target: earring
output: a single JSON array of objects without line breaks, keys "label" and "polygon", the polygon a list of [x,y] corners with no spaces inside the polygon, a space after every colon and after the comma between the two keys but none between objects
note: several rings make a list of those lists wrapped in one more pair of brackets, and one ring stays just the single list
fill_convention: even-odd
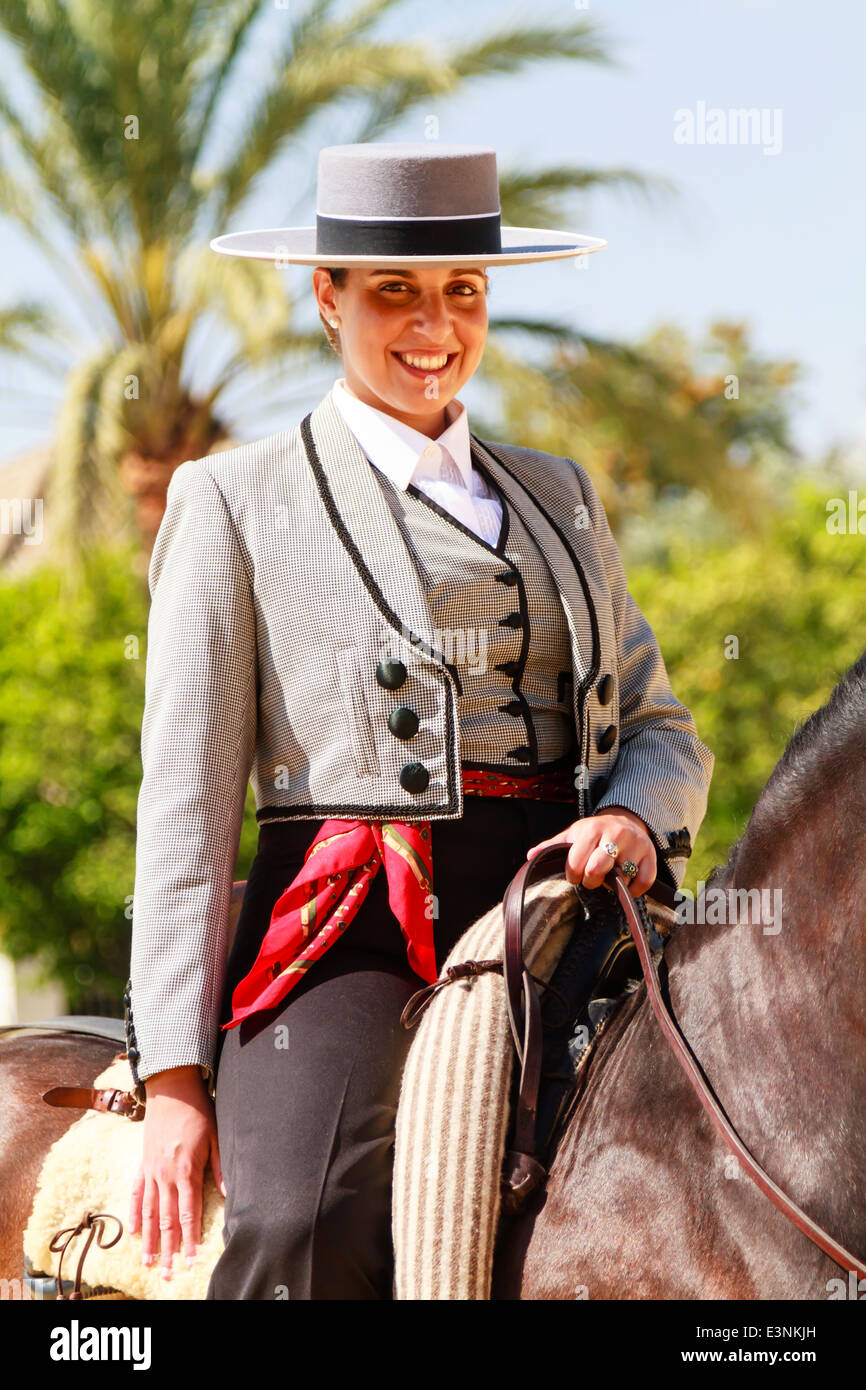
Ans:
[{"label": "earring", "polygon": [[334,328],[338,327],[338,320],[334,319],[330,319],[332,320],[329,320],[330,326],[334,327]]}]

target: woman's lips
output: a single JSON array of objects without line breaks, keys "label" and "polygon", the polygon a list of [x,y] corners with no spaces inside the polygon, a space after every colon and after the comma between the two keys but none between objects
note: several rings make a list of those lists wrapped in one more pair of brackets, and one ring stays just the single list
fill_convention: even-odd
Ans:
[{"label": "woman's lips", "polygon": [[430,376],[442,377],[449,371],[458,354],[456,352],[448,355],[448,360],[442,368],[421,368],[412,366],[403,360],[398,353],[394,352],[393,355],[398,363],[409,373],[415,377],[423,379]]}]

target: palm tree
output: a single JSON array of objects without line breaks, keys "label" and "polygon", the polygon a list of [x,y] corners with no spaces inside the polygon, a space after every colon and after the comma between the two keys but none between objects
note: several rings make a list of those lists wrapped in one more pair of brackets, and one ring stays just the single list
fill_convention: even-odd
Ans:
[{"label": "palm tree", "polygon": [[[600,63],[611,61],[593,23],[583,18],[562,27],[512,28],[438,52],[423,41],[388,42],[370,31],[400,0],[369,0],[337,18],[334,0],[313,0],[300,17],[263,0],[137,0],[134,6],[113,1],[4,0],[0,29],[14,42],[37,98],[41,121],[25,117],[8,95],[0,94],[0,113],[8,153],[0,167],[0,210],[13,218],[73,287],[82,309],[101,334],[97,348],[68,349],[49,486],[54,552],[68,562],[82,561],[89,539],[135,521],[146,558],[163,514],[168,480],[180,461],[203,455],[243,430],[244,403],[237,395],[246,382],[257,426],[266,407],[259,373],[270,370],[283,408],[288,380],[310,387],[310,373],[334,360],[321,332],[300,323],[287,281],[267,265],[215,255],[206,241],[230,223],[263,176],[278,162],[296,202],[280,212],[287,226],[315,187],[301,141],[316,118],[352,98],[362,112],[354,140],[379,139],[402,115],[493,74],[511,74],[546,60]],[[652,183],[631,171],[560,167],[500,171],[503,221],[550,226],[562,194],[599,185],[649,190]],[[24,301],[0,311],[0,345],[44,366],[47,341],[69,343],[66,327],[44,306]],[[229,329],[233,348],[227,361],[210,366],[204,385],[191,380],[216,322]],[[226,92],[253,72],[253,95],[238,128],[227,131]]]}]

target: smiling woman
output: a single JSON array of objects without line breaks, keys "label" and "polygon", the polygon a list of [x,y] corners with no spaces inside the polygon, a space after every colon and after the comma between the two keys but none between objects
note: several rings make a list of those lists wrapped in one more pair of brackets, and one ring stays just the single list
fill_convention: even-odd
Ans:
[{"label": "smiling woman", "polygon": [[[360,400],[399,419],[412,428],[435,439],[445,429],[444,407],[478,368],[486,340],[489,279],[482,268],[424,266],[416,268],[315,268],[313,286],[322,322],[332,347],[343,359],[346,385]],[[431,408],[430,401],[441,401],[442,410]]]},{"label": "smiling woman", "polygon": [[[316,226],[225,234],[211,243],[218,252],[310,266],[316,302],[345,374],[296,428],[177,468],[149,574],[152,594],[137,831],[129,1053],[146,1092],[143,1164],[133,1191],[131,1222],[149,1259],[195,1253],[204,1166],[226,1173],[225,1249],[210,1278],[209,1299],[390,1299],[393,1288],[390,1206],[395,1116],[409,1033],[399,1025],[402,1008],[475,920],[498,903],[529,852],[552,839],[568,842],[567,878],[597,888],[617,856],[637,897],[659,878],[677,885],[705,808],[713,758],[672,693],[654,634],[630,598],[618,552],[590,477],[576,461],[518,445],[490,445],[474,436],[458,393],[481,362],[488,327],[486,267],[589,254],[605,243],[572,232],[501,226],[495,150],[423,142],[329,147],[319,153]],[[250,772],[261,830],[231,953],[226,961],[228,907]],[[215,1078],[215,1113],[204,1083]]]}]

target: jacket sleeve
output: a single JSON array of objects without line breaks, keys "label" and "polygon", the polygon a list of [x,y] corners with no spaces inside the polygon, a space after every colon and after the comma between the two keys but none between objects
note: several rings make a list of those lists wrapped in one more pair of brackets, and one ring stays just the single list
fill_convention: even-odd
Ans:
[{"label": "jacket sleeve", "polygon": [[575,463],[589,517],[597,538],[611,596],[617,645],[619,698],[619,752],[603,794],[594,806],[594,813],[620,805],[642,818],[656,847],[658,874],[679,889],[685,876],[686,862],[706,812],[715,756],[699,738],[691,712],[674,697],[656,636],[629,592],[623,563],[598,494],[585,468]]},{"label": "jacket sleeve", "polygon": [[169,482],[166,511],[155,542],[148,575],[151,596],[141,746],[143,776],[138,799],[130,983],[125,996],[130,1057],[137,1083],[166,1068],[195,1064],[213,1081],[219,1009],[224,978],[230,897],[255,742],[257,698],[255,618],[251,577],[224,499],[204,460],[180,464]]}]

